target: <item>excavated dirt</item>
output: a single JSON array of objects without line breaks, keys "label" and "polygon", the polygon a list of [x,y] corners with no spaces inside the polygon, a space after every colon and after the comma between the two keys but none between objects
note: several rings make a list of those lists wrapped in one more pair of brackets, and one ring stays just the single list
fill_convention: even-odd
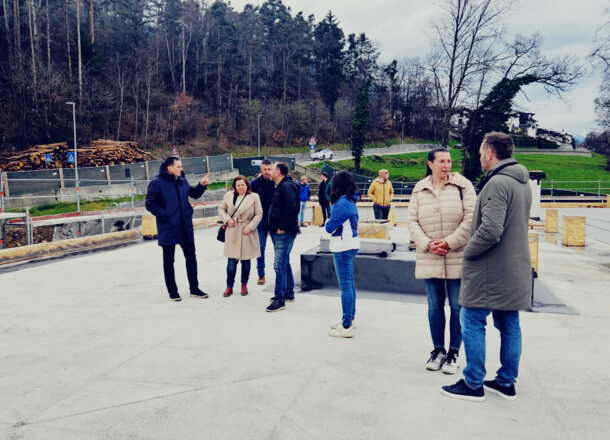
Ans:
[{"label": "excavated dirt", "polygon": [[[25,228],[12,228],[10,227],[5,230],[5,242],[6,248],[13,248],[27,245],[27,236]],[[33,243],[35,244],[53,241],[54,230],[54,226],[42,226],[38,227],[35,227],[33,231]]]}]

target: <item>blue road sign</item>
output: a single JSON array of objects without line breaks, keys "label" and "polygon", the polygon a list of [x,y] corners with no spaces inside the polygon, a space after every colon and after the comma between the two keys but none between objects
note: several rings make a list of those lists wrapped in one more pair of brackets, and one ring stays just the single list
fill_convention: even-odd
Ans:
[{"label": "blue road sign", "polygon": [[67,162],[72,164],[75,163],[75,153],[73,152],[68,152],[67,155]]},{"label": "blue road sign", "polygon": [[45,163],[47,163],[47,164],[52,162],[52,154],[45,154]]},{"label": "blue road sign", "polygon": [[314,143],[310,143],[310,150],[313,151],[315,150],[316,144]]}]

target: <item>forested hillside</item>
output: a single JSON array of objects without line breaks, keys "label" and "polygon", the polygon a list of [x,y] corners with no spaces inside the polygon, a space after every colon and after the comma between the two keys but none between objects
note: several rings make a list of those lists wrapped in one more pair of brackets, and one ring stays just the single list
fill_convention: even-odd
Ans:
[{"label": "forested hillside", "polygon": [[[451,117],[457,105],[469,105],[475,112],[486,95],[499,80],[517,81],[527,75],[529,83],[538,83],[559,96],[583,73],[570,55],[548,57],[541,53],[542,36],[534,30],[531,36],[509,34],[503,21],[504,13],[516,5],[516,0],[441,0],[430,28],[430,52],[424,59],[410,58],[408,43],[399,60],[383,59],[380,48],[363,33],[345,35],[340,20],[329,11],[323,18],[292,10],[279,0],[271,0],[238,11],[225,2],[202,0],[2,0],[0,20],[0,148],[5,152],[33,145],[72,141],[72,102],[76,103],[77,142],[87,144],[98,138],[135,141],[144,149],[170,145],[205,145],[208,154],[222,153],[234,145],[256,145],[260,123],[261,143],[270,146],[305,145],[312,134],[323,144],[339,142],[358,144],[404,135],[446,141],[461,134],[451,127]],[[361,97],[359,116],[354,115],[359,89]]]},{"label": "forested hillside", "polygon": [[382,67],[378,63],[379,52],[365,34],[344,36],[339,19],[330,13],[320,19],[291,11],[279,0],[270,0],[259,7],[237,11],[225,3],[199,0],[2,0],[0,23],[0,140],[3,149],[70,140],[72,131],[72,112],[66,101],[76,101],[79,142],[87,142],[98,137],[138,141],[145,148],[164,143],[179,144],[205,138],[219,152],[229,144],[256,144],[259,114],[263,143],[271,145],[303,144],[314,133],[321,142],[349,141],[355,94],[364,77],[373,77],[370,126],[372,139],[396,135],[400,130],[395,121],[397,63]]}]

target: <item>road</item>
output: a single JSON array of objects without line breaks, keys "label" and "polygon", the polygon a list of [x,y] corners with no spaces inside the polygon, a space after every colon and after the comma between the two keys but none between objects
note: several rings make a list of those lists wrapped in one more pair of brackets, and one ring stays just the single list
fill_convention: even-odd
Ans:
[{"label": "road", "polygon": [[[426,151],[428,151],[439,146],[438,144],[401,144],[388,147],[378,148],[370,148],[364,150],[364,156],[383,155],[390,155],[408,153]],[[300,165],[305,166],[319,162],[317,161],[311,161],[309,153],[301,153],[303,154],[292,155]],[[338,161],[352,158],[351,150],[340,150],[338,151],[333,151],[333,159],[330,161]]]}]

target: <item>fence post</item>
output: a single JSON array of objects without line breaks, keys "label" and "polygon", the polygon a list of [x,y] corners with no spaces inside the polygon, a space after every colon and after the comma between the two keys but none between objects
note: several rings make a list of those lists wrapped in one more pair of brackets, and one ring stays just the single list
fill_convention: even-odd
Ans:
[{"label": "fence post", "polygon": [[113,184],[112,183],[110,174],[110,170],[108,165],[106,165],[105,168],[107,183],[109,185]]},{"label": "fence post", "polygon": [[9,196],[10,198],[10,187],[7,173],[6,172],[2,172],[4,183],[4,196],[8,198]]},{"label": "fence post", "polygon": [[135,199],[134,186],[135,184],[133,176],[131,178],[131,200],[132,210],[135,210]]},{"label": "fence post", "polygon": [[59,171],[60,189],[65,189],[65,184],[64,179],[63,168],[60,168],[58,169]]},{"label": "fence post", "polygon": [[32,236],[33,235],[32,230],[32,226],[30,214],[29,209],[27,206],[26,211],[26,219],[25,225],[26,223],[26,227],[27,245],[31,245],[33,241]]},{"label": "fence post", "polygon": [[551,198],[553,198],[554,194],[554,180],[551,180]]},{"label": "fence post", "polygon": [[601,181],[602,183],[601,179],[599,179],[598,186],[598,197],[601,197]]},{"label": "fence post", "polygon": [[4,199],[4,173],[0,171],[0,213],[3,213],[5,204]]}]

